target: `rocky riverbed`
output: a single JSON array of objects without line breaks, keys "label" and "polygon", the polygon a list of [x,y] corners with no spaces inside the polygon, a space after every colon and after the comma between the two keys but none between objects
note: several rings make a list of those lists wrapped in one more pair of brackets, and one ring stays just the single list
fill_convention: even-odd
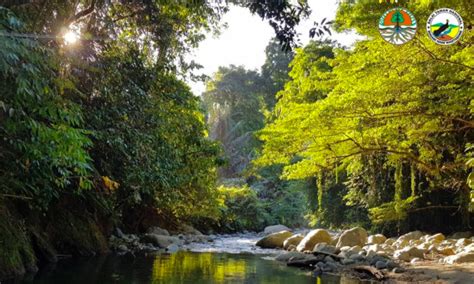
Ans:
[{"label": "rocky riverbed", "polygon": [[322,229],[307,230],[292,230],[281,225],[270,226],[260,233],[244,233],[229,235],[205,235],[190,226],[183,225],[180,230],[171,234],[167,231],[158,227],[150,228],[147,233],[142,235],[124,234],[119,230],[110,239],[111,248],[118,254],[136,255],[143,253],[173,253],[179,250],[202,252],[258,254],[292,266],[312,271],[315,276],[323,274],[333,274],[349,276],[357,278],[407,282],[424,281],[428,283],[470,283],[474,276],[474,238],[470,232],[458,233],[447,237],[442,234],[431,235],[416,231],[394,238],[388,238],[380,234],[370,235],[363,229],[359,227],[339,232],[330,231]]},{"label": "rocky riverbed", "polygon": [[440,281],[444,278],[447,283],[473,283],[474,279],[474,238],[471,232],[457,233],[448,237],[440,233],[432,235],[416,231],[408,233],[397,238],[388,238],[380,234],[370,235],[362,228],[358,227],[336,233],[321,229],[317,229],[298,234],[283,226],[278,225],[265,228],[269,234],[257,241],[256,245],[260,247],[284,249],[288,251],[277,256],[276,260],[286,262],[288,266],[302,267],[313,270],[316,275],[324,273],[349,274],[359,278],[372,278],[378,280],[395,279],[401,281]]}]

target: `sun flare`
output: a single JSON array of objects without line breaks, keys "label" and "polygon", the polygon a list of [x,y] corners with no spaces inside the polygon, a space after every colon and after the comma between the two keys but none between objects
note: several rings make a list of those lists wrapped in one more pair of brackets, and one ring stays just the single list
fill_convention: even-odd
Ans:
[{"label": "sun flare", "polygon": [[63,37],[65,43],[68,45],[76,43],[79,38],[79,34],[73,31],[69,31],[65,33]]}]

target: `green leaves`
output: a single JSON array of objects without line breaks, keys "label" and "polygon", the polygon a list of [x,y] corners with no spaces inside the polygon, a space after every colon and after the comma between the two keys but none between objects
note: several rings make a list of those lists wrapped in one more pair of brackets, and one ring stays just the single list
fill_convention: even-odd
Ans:
[{"label": "green leaves", "polygon": [[[1,177],[1,192],[19,194],[33,198],[33,205],[45,208],[51,200],[58,197],[60,191],[64,188],[72,189],[80,187],[90,188],[90,182],[88,178],[92,170],[91,160],[86,150],[91,144],[86,131],[80,128],[82,120],[80,109],[76,105],[59,94],[57,82],[63,79],[57,75],[59,71],[53,63],[53,53],[32,40],[5,36],[0,44],[0,92],[1,110],[6,116],[0,115],[0,134],[3,138],[0,147],[3,156],[0,165]],[[19,22],[13,15],[2,8],[0,12],[0,19],[4,24],[0,32],[17,32],[21,26]]]},{"label": "green leaves", "polygon": [[[375,222],[399,220],[404,216],[410,206],[422,206],[424,204],[411,202],[415,195],[407,199],[406,193],[409,187],[407,183],[397,183],[396,203],[391,203],[387,196],[393,199],[393,179],[382,178],[387,175],[394,176],[394,166],[401,163],[428,180],[431,188],[458,189],[460,197],[449,201],[466,211],[469,203],[465,195],[465,189],[467,176],[464,151],[473,134],[472,113],[469,109],[472,105],[472,52],[468,56],[471,46],[459,45],[446,49],[421,37],[404,46],[396,47],[386,43],[379,36],[358,42],[351,50],[338,49],[329,43],[313,42],[303,49],[297,50],[290,75],[292,79],[279,94],[280,99],[275,108],[274,119],[259,134],[264,143],[262,155],[256,162],[261,166],[284,163],[283,177],[290,179],[312,178],[321,172],[328,173],[338,166],[353,176],[361,175],[367,181],[363,183],[365,198],[369,199],[377,191],[389,192],[369,202]],[[355,4],[341,4],[337,22],[347,27],[355,27],[370,37],[373,31],[365,26],[373,16],[371,12],[378,10],[377,5],[359,1]],[[412,191],[422,195],[428,187],[416,188],[412,185]],[[399,180],[402,175],[400,168],[395,175]],[[472,34],[465,34],[466,42],[472,38]],[[421,13],[426,13],[423,7],[417,7]],[[361,196],[353,193],[354,199]],[[468,220],[465,213],[463,221]],[[380,158],[384,163],[379,165]]]}]

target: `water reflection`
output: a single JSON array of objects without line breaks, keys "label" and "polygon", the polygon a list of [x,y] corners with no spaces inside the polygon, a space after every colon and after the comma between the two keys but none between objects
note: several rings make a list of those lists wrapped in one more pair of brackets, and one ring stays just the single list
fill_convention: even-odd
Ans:
[{"label": "water reflection", "polygon": [[[309,272],[291,268],[274,261],[264,259],[260,256],[253,255],[186,252],[180,252],[170,255],[160,255],[136,258],[111,256],[106,257],[80,260],[68,260],[60,262],[54,267],[43,269],[35,276],[10,283],[31,283],[38,284],[49,283],[53,284],[60,283],[74,284],[91,283],[190,283],[194,284],[209,283],[273,283],[316,283],[317,279],[311,277]],[[322,283],[340,283],[323,281]]]}]

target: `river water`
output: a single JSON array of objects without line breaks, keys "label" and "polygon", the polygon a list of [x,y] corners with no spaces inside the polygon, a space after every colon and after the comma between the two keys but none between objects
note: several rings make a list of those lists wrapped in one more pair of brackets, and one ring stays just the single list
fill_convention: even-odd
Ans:
[{"label": "river water", "polygon": [[57,284],[130,283],[190,283],[194,284],[207,283],[321,283],[340,283],[353,284],[361,282],[329,275],[318,278],[312,276],[311,272],[289,267],[272,259],[281,251],[255,248],[254,244],[258,238],[256,235],[236,235],[232,236],[217,236],[213,242],[204,244],[192,244],[185,246],[184,250],[171,254],[151,254],[133,257],[112,255],[83,259],[69,259],[63,260],[53,266],[43,268],[36,274],[11,283]]}]

